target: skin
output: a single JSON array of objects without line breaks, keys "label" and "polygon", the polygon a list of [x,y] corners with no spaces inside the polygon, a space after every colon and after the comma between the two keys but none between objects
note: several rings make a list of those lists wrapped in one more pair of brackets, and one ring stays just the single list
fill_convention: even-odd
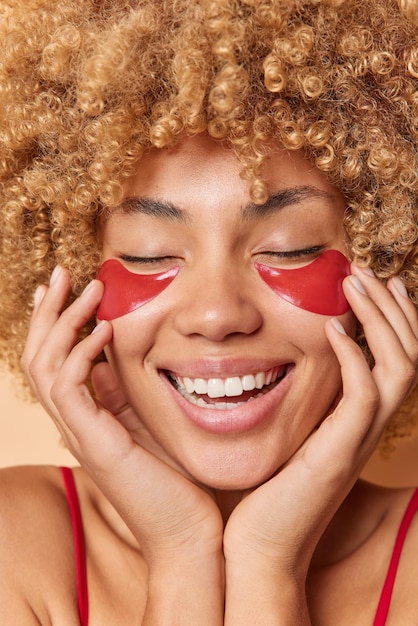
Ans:
[{"label": "skin", "polygon": [[[278,297],[260,279],[253,263],[267,259],[283,267],[297,267],[310,262],[317,252],[284,258],[282,252],[321,246],[348,254],[342,223],[345,200],[301,154],[277,150],[264,172],[272,194],[302,185],[319,190],[284,207],[242,219],[242,210],[249,202],[247,183],[241,179],[234,155],[203,135],[182,141],[173,151],[149,152],[126,190],[126,197],[146,197],[168,202],[189,214],[182,220],[118,209],[102,224],[103,260],[119,257],[131,272],[141,264],[131,257],[160,257],[148,271],[162,271],[179,264],[179,275],[159,296],[141,308],[111,322],[101,322],[94,333],[77,345],[78,330],[97,308],[104,286],[95,280],[75,303],[62,313],[70,285],[66,270],[55,271],[50,287],[40,286],[22,364],[33,387],[82,467],[77,473],[90,556],[92,624],[122,623],[227,625],[266,624],[352,624],[351,591],[356,602],[356,623],[370,625],[397,527],[411,492],[391,492],[356,482],[391,415],[416,383],[418,322],[416,311],[397,278],[384,286],[369,272],[352,265],[353,276],[344,280],[344,292],[352,310],[335,320],[299,309]],[[221,409],[214,428],[207,413],[190,409],[166,377],[167,370],[181,376],[222,377],[257,372],[282,364],[292,364],[282,382],[266,395],[229,413]],[[12,579],[1,592],[15,617],[27,609],[25,624],[47,623],[46,614],[57,624],[59,611],[75,616],[74,594],[56,600],[53,583],[44,594],[15,566]],[[71,534],[59,479],[54,470],[42,470],[45,508],[62,527],[61,540],[47,547],[55,564],[72,553]],[[401,623],[418,608],[410,581],[418,571],[411,554],[399,576],[406,592],[394,606],[393,623]],[[358,320],[362,324],[377,365],[371,372],[353,338]],[[93,369],[94,398],[85,385],[95,356],[105,349],[109,362]],[[3,536],[10,537],[16,506],[9,506]],[[5,573],[15,554],[4,539]],[[64,571],[65,589],[74,590],[73,571]],[[49,566],[43,565],[40,580],[53,579]],[[16,486],[16,473],[7,473],[2,482]],[[367,565],[377,560],[380,568],[371,575]],[[29,528],[16,525],[22,536],[26,536]],[[418,541],[417,532],[411,532],[411,546]],[[12,498],[13,487],[2,498]]]},{"label": "skin", "polygon": [[[278,295],[295,306],[314,313],[325,315],[338,315],[347,312],[350,308],[342,290],[343,279],[350,274],[350,264],[343,254],[334,250],[327,250],[314,261],[297,269],[288,270],[256,263],[255,267],[266,284]],[[139,274],[128,270],[117,259],[107,259],[100,268],[97,277],[104,285],[104,293],[96,315],[99,320],[113,320],[141,307],[160,294],[177,275],[179,268],[174,266],[169,272]]]},{"label": "skin", "polygon": [[[346,253],[342,217],[345,205],[343,198],[298,157],[290,158],[282,152],[273,159],[266,172],[273,191],[296,187],[302,183],[330,193],[332,199],[310,198],[258,218],[242,220],[242,207],[249,202],[247,184],[239,178],[239,165],[231,153],[200,136],[175,153],[153,152],[141,166],[141,176],[131,181],[126,195],[168,200],[188,214],[188,222],[139,214],[125,214],[117,210],[103,225],[103,260],[124,255],[170,257],[151,265],[127,262],[129,270],[157,272],[180,265],[180,271],[174,282],[155,300],[137,311],[113,321],[113,342],[107,353],[132,407],[152,436],[152,451],[187,476],[211,487],[224,490],[249,488],[266,480],[289,458],[328,410],[340,388],[340,368],[324,331],[327,317],[313,315],[284,302],[262,284],[254,267],[255,262],[264,261],[290,268],[312,261],[314,254],[286,259],[270,257],[264,252],[297,250],[323,244]],[[269,409],[269,416],[257,428],[214,436],[185,418],[177,395],[160,371],[169,371],[181,376],[209,378],[240,376],[288,363],[296,365],[282,383],[285,390]],[[354,316],[348,314],[340,317],[352,334],[355,328]],[[311,222],[302,235],[299,222],[308,216]],[[322,391],[320,401],[312,380],[314,376]],[[239,411],[250,411],[255,405],[248,404]]]}]

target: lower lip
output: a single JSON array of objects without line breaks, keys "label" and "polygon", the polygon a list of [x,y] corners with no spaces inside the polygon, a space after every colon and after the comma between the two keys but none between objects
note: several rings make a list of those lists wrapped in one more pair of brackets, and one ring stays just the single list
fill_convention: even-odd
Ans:
[{"label": "lower lip", "polygon": [[262,396],[241,404],[237,408],[227,409],[206,409],[193,404],[186,399],[173,387],[164,374],[161,375],[173,396],[176,403],[189,420],[203,430],[216,434],[229,434],[242,433],[254,429],[267,422],[282,400],[290,386],[294,368],[289,366],[286,376],[270,391]]}]

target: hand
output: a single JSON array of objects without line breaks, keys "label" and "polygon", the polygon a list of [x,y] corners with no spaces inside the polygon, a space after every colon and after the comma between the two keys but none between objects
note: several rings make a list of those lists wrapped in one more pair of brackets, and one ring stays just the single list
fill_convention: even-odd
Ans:
[{"label": "hand", "polygon": [[171,624],[174,614],[179,623],[215,626],[223,622],[224,585],[223,579],[222,540],[223,523],[219,511],[211,496],[145,449],[132,435],[142,433],[145,443],[150,436],[126,401],[108,364],[100,364],[92,371],[97,397],[93,397],[86,383],[90,374],[93,362],[113,337],[110,322],[101,322],[91,335],[78,343],[80,331],[96,310],[103,293],[103,284],[94,280],[78,299],[62,313],[70,288],[70,278],[67,271],[60,268],[49,288],[42,286],[38,291],[22,362],[22,366],[36,395],[53,419],[67,446],[135,535],[148,566],[147,601],[145,612],[138,606],[138,616],[143,626],[159,623]]},{"label": "hand", "polygon": [[[389,419],[417,383],[418,341],[418,320],[416,308],[399,285],[398,279],[391,279],[386,287],[373,276],[353,265],[353,276],[345,280],[344,291],[356,316],[363,326],[366,338],[376,363],[371,372],[360,349],[352,339],[345,334],[338,321],[329,320],[326,325],[326,333],[340,363],[343,387],[342,396],[335,409],[310,436],[296,453],[274,477],[245,497],[231,515],[225,530],[224,541],[227,582],[230,586],[231,613],[236,615],[236,607],[252,594],[274,594],[278,587],[277,581],[296,581],[302,591],[313,552],[326,527],[357,479],[362,469],[378,442]],[[232,622],[246,624],[245,615],[251,612],[245,602],[242,607],[242,621]]]},{"label": "hand", "polygon": [[96,391],[96,398],[92,395],[87,385],[93,362],[112,338],[112,325],[108,322],[101,323],[91,335],[78,343],[80,330],[93,315],[102,297],[103,284],[94,280],[81,296],[62,313],[70,288],[70,278],[67,270],[61,269],[50,287],[42,286],[38,292],[38,302],[33,313],[26,346],[22,358],[22,366],[36,395],[53,419],[68,448],[117,510],[137,538],[149,562],[182,558],[198,553],[212,555],[220,552],[223,526],[219,512],[211,496],[146,450],[131,434],[141,432],[145,443],[150,436],[126,401],[108,364],[102,362],[94,369],[92,378]]}]

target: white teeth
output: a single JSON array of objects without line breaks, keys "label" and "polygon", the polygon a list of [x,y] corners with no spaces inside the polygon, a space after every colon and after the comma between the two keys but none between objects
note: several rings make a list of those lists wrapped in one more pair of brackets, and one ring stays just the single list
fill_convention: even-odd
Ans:
[{"label": "white teeth", "polygon": [[208,381],[204,379],[200,378],[198,378],[194,380],[194,392],[200,395],[206,395],[208,391]]},{"label": "white teeth", "polygon": [[220,379],[209,379],[208,384],[208,388],[207,395],[211,398],[216,398],[225,396],[225,386],[224,382]]},{"label": "white teeth", "polygon": [[241,380],[239,377],[234,377],[226,379],[225,384],[225,394],[227,397],[240,396],[243,392],[243,388]]},{"label": "white teeth", "polygon": [[257,372],[255,379],[256,387],[257,389],[261,389],[265,384],[266,377],[264,373],[265,372],[259,372],[258,374]]},{"label": "white teeth", "polygon": [[190,393],[190,394],[194,392],[194,385],[193,381],[189,378],[185,377],[184,379],[183,377],[183,383],[188,393]]},{"label": "white teeth", "polygon": [[244,392],[245,391],[250,391],[256,388],[255,376],[251,375],[246,375],[242,377],[242,383]]},{"label": "white teeth", "polygon": [[[255,374],[248,374],[241,377],[236,376],[224,379],[216,378],[207,379],[201,378],[194,379],[187,377],[184,378],[172,375],[178,386],[179,390],[187,394],[188,397],[193,397],[192,394],[203,395],[207,395],[212,399],[230,397],[238,397],[245,391],[251,391],[255,389],[261,389],[275,381],[279,377],[283,377],[286,372],[286,368],[277,368],[277,367],[265,372],[259,372]],[[197,404],[204,400],[194,398]],[[214,403],[219,405],[222,403]],[[238,405],[235,402],[234,406]],[[214,404],[209,405],[214,407]]]},{"label": "white teeth", "polygon": [[[191,403],[203,408],[207,409],[218,410],[233,409],[242,405],[246,402],[235,402],[237,403],[229,402],[222,402],[208,403],[203,400],[203,398],[197,398],[191,395],[184,391],[184,395]],[[261,397],[264,394],[260,393],[255,396],[248,399],[248,401]]]}]

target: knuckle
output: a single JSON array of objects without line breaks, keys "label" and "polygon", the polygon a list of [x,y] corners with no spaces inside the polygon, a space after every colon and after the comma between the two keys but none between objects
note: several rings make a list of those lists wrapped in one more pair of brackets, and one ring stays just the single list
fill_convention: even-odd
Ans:
[{"label": "knuckle", "polygon": [[404,381],[407,386],[411,385],[415,379],[417,371],[417,366],[411,361],[405,361],[398,369],[398,374],[401,380]]},{"label": "knuckle", "polygon": [[25,372],[28,377],[35,383],[40,378],[42,374],[41,373],[42,368],[39,363],[39,359],[34,358],[27,362]]},{"label": "knuckle", "polygon": [[33,364],[34,359],[36,359],[37,355],[37,351],[30,347],[27,342],[20,357],[20,366],[22,370],[26,375],[30,374]]},{"label": "knuckle", "polygon": [[412,363],[415,370],[418,368],[418,342],[414,342],[414,346],[410,346],[410,358]]},{"label": "knuckle", "polygon": [[22,370],[33,393],[40,399],[42,394],[41,391],[44,385],[43,384],[45,378],[45,374],[44,369],[40,363],[38,357],[30,358],[26,356],[22,356],[20,363]]},{"label": "knuckle", "polygon": [[366,412],[374,413],[378,409],[380,401],[380,396],[379,391],[376,385],[369,385],[364,387],[361,393],[361,404],[363,408]]},{"label": "knuckle", "polygon": [[48,363],[46,362],[38,356],[28,361],[25,372],[26,376],[29,380],[31,386],[33,390],[40,394],[41,394],[43,389],[45,389],[46,384],[49,379],[51,375],[51,371]]},{"label": "knuckle", "polygon": [[58,407],[60,406],[63,397],[65,397],[67,392],[65,382],[58,376],[55,380],[51,386],[50,391],[50,396],[53,403]]},{"label": "knuckle", "polygon": [[35,382],[38,378],[38,374],[39,368],[36,360],[32,359],[26,363],[26,374],[29,378]]}]

